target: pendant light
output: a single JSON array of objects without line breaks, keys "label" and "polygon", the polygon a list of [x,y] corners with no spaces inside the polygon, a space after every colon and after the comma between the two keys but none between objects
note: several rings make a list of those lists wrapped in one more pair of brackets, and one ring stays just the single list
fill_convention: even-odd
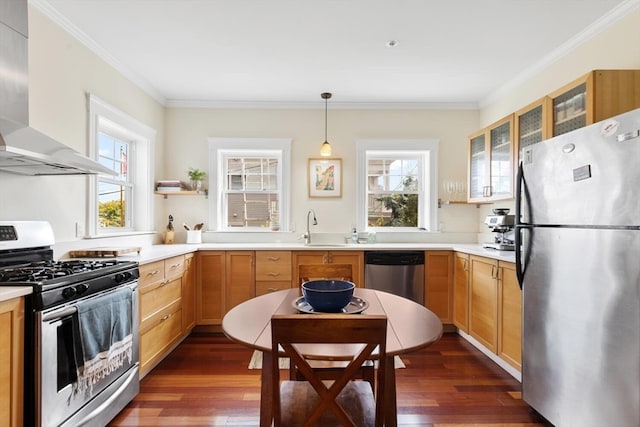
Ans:
[{"label": "pendant light", "polygon": [[321,96],[325,101],[325,140],[321,146],[320,155],[324,157],[328,157],[331,156],[332,152],[331,146],[327,139],[327,100],[331,98],[332,94],[330,93],[322,93]]}]

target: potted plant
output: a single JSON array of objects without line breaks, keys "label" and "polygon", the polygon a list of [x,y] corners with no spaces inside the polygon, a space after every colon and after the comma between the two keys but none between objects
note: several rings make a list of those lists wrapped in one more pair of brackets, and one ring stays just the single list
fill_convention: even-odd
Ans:
[{"label": "potted plant", "polygon": [[200,192],[202,188],[202,179],[206,176],[206,172],[196,168],[189,168],[188,173],[189,178],[191,182],[191,189]]}]

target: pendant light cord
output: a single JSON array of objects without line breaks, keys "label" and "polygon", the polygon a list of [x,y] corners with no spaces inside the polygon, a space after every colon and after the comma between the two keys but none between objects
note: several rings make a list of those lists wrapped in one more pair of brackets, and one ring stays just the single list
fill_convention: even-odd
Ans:
[{"label": "pendant light cord", "polygon": [[329,98],[325,97],[325,142],[328,142],[327,137],[327,105],[328,99]]}]

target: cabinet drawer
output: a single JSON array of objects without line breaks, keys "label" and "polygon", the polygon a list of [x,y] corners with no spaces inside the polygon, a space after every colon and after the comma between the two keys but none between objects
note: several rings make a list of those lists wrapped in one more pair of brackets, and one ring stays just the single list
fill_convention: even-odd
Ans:
[{"label": "cabinet drawer", "polygon": [[147,287],[144,292],[141,292],[140,299],[140,317],[143,321],[157,312],[176,301],[179,301],[181,297],[181,278],[177,278],[167,282],[162,282],[153,288]]},{"label": "cabinet drawer", "polygon": [[146,287],[160,281],[164,280],[164,262],[164,260],[153,262],[152,263],[144,264],[139,266],[139,286],[140,292]]},{"label": "cabinet drawer", "polygon": [[287,281],[256,281],[256,296],[258,296],[277,291],[285,289],[291,289],[291,280]]},{"label": "cabinet drawer", "polygon": [[176,311],[165,315],[151,328],[141,332],[140,339],[140,349],[141,371],[145,372],[147,367],[158,357],[164,353],[181,335],[182,331],[182,312],[180,308]]},{"label": "cabinet drawer", "polygon": [[182,276],[185,266],[184,255],[174,257],[170,258],[164,260],[164,274],[166,278],[170,278],[178,276]]},{"label": "cabinet drawer", "polygon": [[291,253],[287,251],[256,251],[256,281],[291,281]]}]

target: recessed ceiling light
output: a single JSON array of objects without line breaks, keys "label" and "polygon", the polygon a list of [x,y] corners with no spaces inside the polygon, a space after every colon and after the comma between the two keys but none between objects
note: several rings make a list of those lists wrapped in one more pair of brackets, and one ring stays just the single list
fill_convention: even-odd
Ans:
[{"label": "recessed ceiling light", "polygon": [[395,47],[400,43],[396,40],[389,40],[388,42],[387,40],[386,46],[391,48]]}]

